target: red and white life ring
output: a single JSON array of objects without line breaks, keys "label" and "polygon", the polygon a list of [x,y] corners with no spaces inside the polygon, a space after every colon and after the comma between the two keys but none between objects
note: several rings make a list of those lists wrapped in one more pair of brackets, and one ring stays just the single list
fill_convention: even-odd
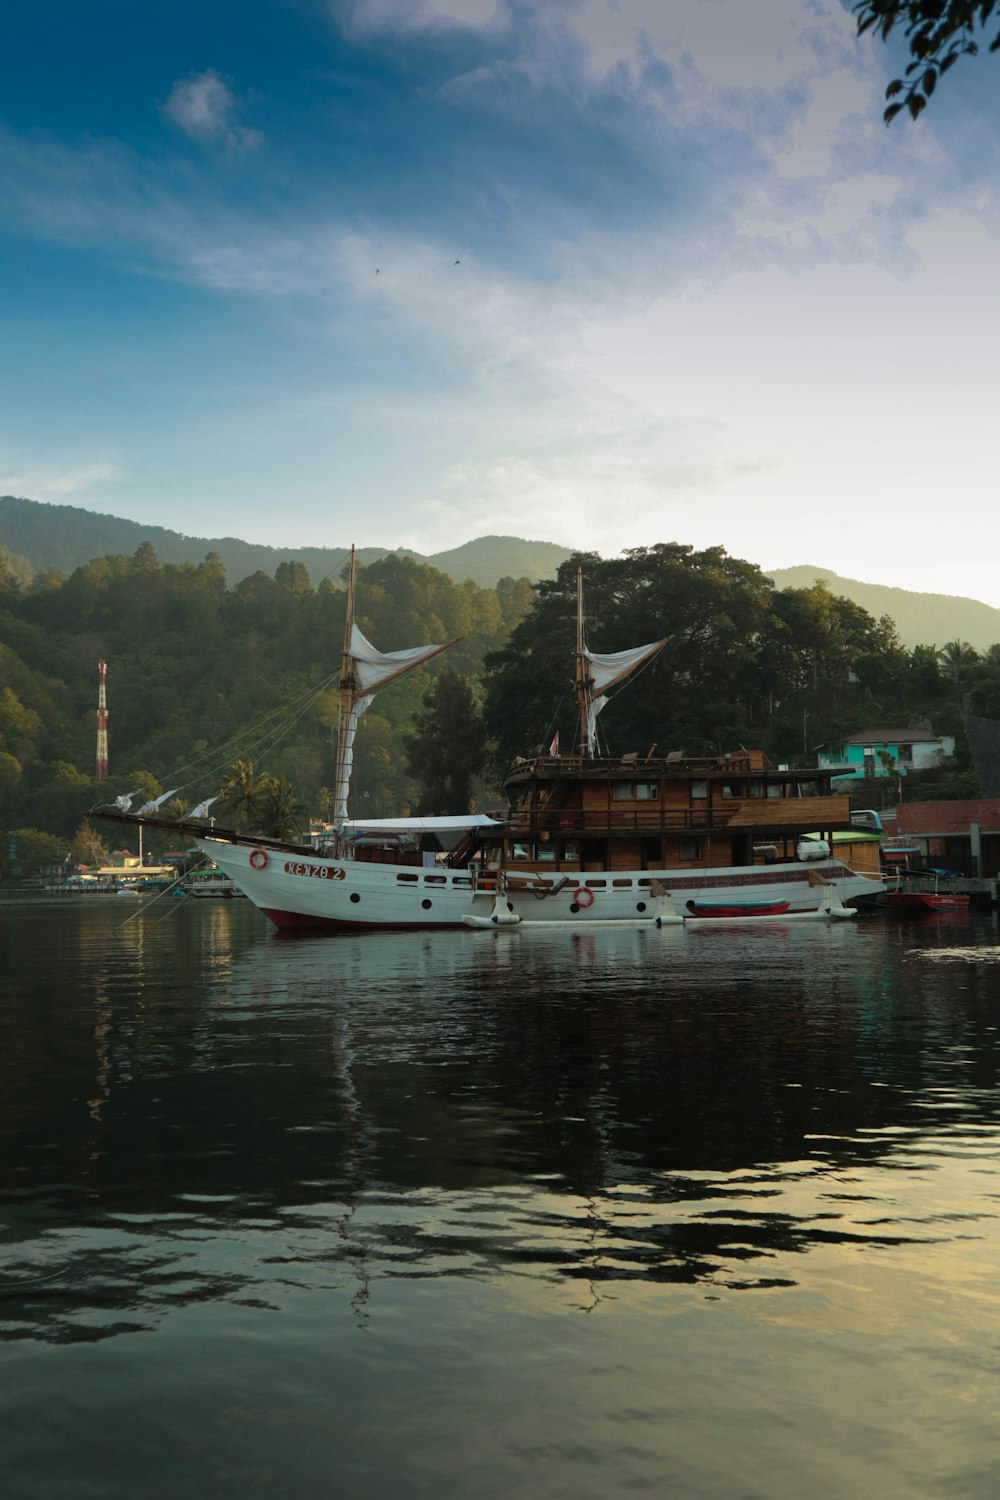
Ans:
[{"label": "red and white life ring", "polygon": [[267,851],[261,847],[257,847],[251,853],[249,857],[250,866],[255,870],[259,871],[265,869],[269,862]]},{"label": "red and white life ring", "polygon": [[590,888],[584,887],[579,887],[574,894],[574,900],[577,905],[582,908],[589,908],[594,902],[594,893]]}]

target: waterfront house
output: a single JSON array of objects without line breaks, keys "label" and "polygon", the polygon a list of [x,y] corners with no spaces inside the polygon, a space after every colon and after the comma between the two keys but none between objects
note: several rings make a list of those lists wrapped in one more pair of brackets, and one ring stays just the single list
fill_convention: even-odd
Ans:
[{"label": "waterfront house", "polygon": [[[969,876],[996,878],[1000,873],[1000,798],[901,803],[897,810],[896,835],[891,844],[907,845],[916,850],[922,864],[956,869]],[[892,854],[890,845],[883,854]]]}]

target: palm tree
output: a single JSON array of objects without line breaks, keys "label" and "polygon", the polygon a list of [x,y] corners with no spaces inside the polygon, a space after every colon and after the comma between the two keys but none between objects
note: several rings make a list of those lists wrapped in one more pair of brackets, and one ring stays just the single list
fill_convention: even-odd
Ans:
[{"label": "palm tree", "polygon": [[308,818],[308,810],[297,791],[284,776],[267,779],[260,806],[260,831],[267,837],[283,840],[301,831],[302,825]]},{"label": "palm tree", "polygon": [[225,774],[221,786],[219,811],[231,816],[237,828],[259,831],[258,826],[271,781],[269,777],[256,775],[252,760],[237,759]]},{"label": "palm tree", "polygon": [[965,641],[957,640],[944,644],[939,653],[940,659],[944,662],[953,681],[957,683],[965,669],[976,664],[979,660],[979,654],[971,644]]}]

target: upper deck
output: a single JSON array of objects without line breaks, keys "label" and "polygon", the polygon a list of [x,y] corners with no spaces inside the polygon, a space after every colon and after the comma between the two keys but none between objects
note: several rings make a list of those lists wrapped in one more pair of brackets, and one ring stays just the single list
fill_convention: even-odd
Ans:
[{"label": "upper deck", "polygon": [[638,834],[722,831],[788,834],[801,831],[849,829],[851,825],[849,796],[830,792],[830,776],[822,769],[771,767],[760,750],[742,750],[733,754],[710,757],[659,757],[630,755],[600,760],[569,756],[540,756],[516,761],[504,784],[511,802],[507,823],[513,834],[533,829],[546,834],[571,828],[589,833]]}]

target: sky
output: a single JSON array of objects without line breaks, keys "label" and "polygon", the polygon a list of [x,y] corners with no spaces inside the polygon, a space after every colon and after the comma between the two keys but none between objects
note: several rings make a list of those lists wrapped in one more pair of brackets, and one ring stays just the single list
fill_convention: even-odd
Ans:
[{"label": "sky", "polygon": [[402,545],[430,554],[485,534],[520,535],[602,553],[667,541],[716,546],[768,568],[807,564],[843,576],[1000,603],[995,551],[996,331],[1000,309],[1000,58],[965,59],[946,77],[921,120],[882,124],[885,85],[904,62],[900,48],[856,33],[850,5],[834,0],[239,0],[8,0],[0,68],[0,492],[83,507],[202,536],[230,535],[278,546]]}]

